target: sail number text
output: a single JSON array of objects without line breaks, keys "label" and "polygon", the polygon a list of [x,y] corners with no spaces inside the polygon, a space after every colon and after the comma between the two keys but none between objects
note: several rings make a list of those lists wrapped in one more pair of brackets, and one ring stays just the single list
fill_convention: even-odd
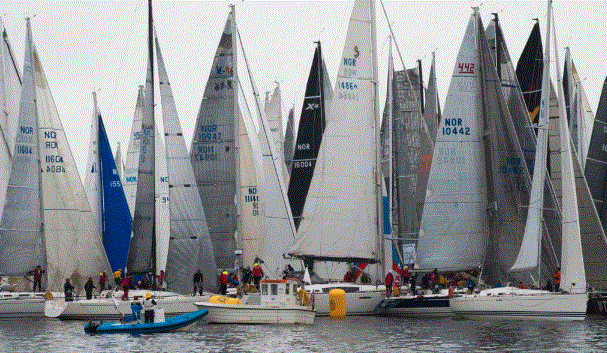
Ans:
[{"label": "sail number text", "polygon": [[[63,165],[63,158],[59,155],[56,154],[52,155],[46,155],[44,159],[45,163],[60,163],[58,164],[46,165],[42,170],[48,173],[65,173],[66,171]],[[58,134],[54,131],[44,131],[44,145],[45,149],[58,149],[58,144],[56,140]]]},{"label": "sail number text", "polygon": [[462,126],[462,118],[446,118],[444,121],[444,126],[442,129],[442,135],[455,135],[459,134],[464,135],[470,135],[470,128]]},{"label": "sail number text", "polygon": [[196,151],[193,156],[194,156],[194,160],[199,161],[214,161],[218,159],[218,153],[215,152],[214,146],[209,146],[203,145],[201,146],[197,146]]},{"label": "sail number text", "polygon": [[221,140],[221,131],[217,131],[217,125],[204,125],[206,126],[201,126],[200,130],[198,133],[198,140],[201,141],[217,141]]}]

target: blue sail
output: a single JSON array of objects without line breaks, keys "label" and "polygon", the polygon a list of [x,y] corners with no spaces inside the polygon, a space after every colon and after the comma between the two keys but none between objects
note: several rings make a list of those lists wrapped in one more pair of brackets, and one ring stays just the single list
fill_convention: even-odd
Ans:
[{"label": "blue sail", "polygon": [[110,146],[101,115],[99,115],[99,151],[102,177],[103,207],[104,211],[103,222],[103,242],[105,249],[112,271],[120,269],[124,271],[127,260],[132,229],[132,219],[123,189],[120,178]]}]

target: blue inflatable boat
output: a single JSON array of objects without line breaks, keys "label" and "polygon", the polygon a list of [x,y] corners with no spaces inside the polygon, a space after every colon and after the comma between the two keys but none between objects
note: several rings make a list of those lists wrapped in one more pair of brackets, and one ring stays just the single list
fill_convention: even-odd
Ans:
[{"label": "blue inflatable boat", "polygon": [[123,333],[139,334],[146,333],[156,333],[172,331],[191,325],[203,317],[208,313],[208,310],[203,309],[192,312],[168,318],[165,321],[152,323],[139,323],[135,322],[131,323],[104,323],[100,321],[91,321],[84,326],[84,332],[91,334],[100,334]]}]

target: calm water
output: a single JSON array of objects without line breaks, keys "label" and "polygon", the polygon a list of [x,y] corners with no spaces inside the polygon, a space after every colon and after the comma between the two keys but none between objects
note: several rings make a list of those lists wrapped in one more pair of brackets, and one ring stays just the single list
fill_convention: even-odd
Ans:
[{"label": "calm water", "polygon": [[47,319],[10,319],[0,320],[0,352],[233,352],[480,352],[515,352],[519,351],[558,352],[607,352],[607,319],[592,317],[583,322],[566,323],[562,322],[490,321],[461,320],[448,318],[442,319],[417,319],[370,317],[348,317],[344,320],[335,320],[325,317],[319,317],[313,326],[285,325],[209,325],[202,320],[187,331],[150,335],[133,336],[125,334],[89,336],[83,332],[84,322]]}]

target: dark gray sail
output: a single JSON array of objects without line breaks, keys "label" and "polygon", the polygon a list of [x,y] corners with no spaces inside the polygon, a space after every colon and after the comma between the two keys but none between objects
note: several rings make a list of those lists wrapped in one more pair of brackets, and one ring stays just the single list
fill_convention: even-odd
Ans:
[{"label": "dark gray sail", "polygon": [[607,150],[603,147],[607,145],[607,77],[604,82],[599,102],[596,113],[585,169],[585,174],[593,199],[604,229],[607,228]]},{"label": "dark gray sail", "polygon": [[233,19],[234,14],[230,13],[221,36],[201,103],[195,127],[190,155],[193,168],[209,227],[217,268],[233,268],[235,263],[237,216],[236,202],[237,192],[237,162],[239,152],[236,148],[235,135],[236,114],[237,84],[234,69],[236,64]]},{"label": "dark gray sail", "polygon": [[[513,185],[514,190],[530,186],[535,157],[536,141],[525,103],[508,49],[496,16],[489,24],[486,31],[487,43],[497,70],[497,75],[500,81],[503,95],[510,117],[509,121],[505,123],[518,139],[518,144],[523,158],[519,161],[515,159],[510,161],[508,168],[519,170],[521,179],[513,179],[520,185]],[[558,265],[558,254],[560,254],[561,238],[560,213],[559,208],[551,181],[547,178],[545,183],[544,194],[544,217],[543,236],[546,241],[542,242],[542,262],[544,277],[549,277],[551,273]],[[496,234],[495,244],[499,244],[493,258],[494,263],[489,267],[494,269],[495,273],[505,274],[516,260],[523,232],[506,234]],[[518,201],[519,208],[523,208],[525,218],[527,210],[519,205],[528,205],[530,188],[525,191],[521,189],[522,200]],[[526,278],[519,278],[526,281]]]},{"label": "dark gray sail", "polygon": [[428,82],[428,86],[426,90],[424,109],[424,117],[433,143],[435,142],[439,121],[440,123],[440,104],[439,100],[436,81],[435,52],[433,52]]},{"label": "dark gray sail", "polygon": [[382,139],[384,156],[382,160],[382,170],[384,177],[388,177],[388,162],[390,146],[386,146],[387,140],[386,132],[388,119],[392,119],[392,148],[393,170],[393,184],[389,192],[393,192],[393,224],[397,225],[395,228],[394,237],[401,239],[397,245],[400,250],[404,243],[415,243],[418,236],[426,190],[432,158],[433,148],[432,136],[427,126],[427,122],[422,116],[420,103],[422,98],[419,90],[420,80],[417,68],[395,72],[393,76],[392,99],[393,105],[391,118],[386,115],[389,110],[386,106],[382,123]]},{"label": "dark gray sail", "polygon": [[156,254],[155,219],[155,127],[154,113],[153,46],[152,15],[151,1],[149,5],[148,38],[148,61],[144,100],[144,110],[142,120],[138,174],[137,181],[136,201],[133,220],[133,233],[127,263],[127,273],[132,274],[151,272],[155,273]]}]

